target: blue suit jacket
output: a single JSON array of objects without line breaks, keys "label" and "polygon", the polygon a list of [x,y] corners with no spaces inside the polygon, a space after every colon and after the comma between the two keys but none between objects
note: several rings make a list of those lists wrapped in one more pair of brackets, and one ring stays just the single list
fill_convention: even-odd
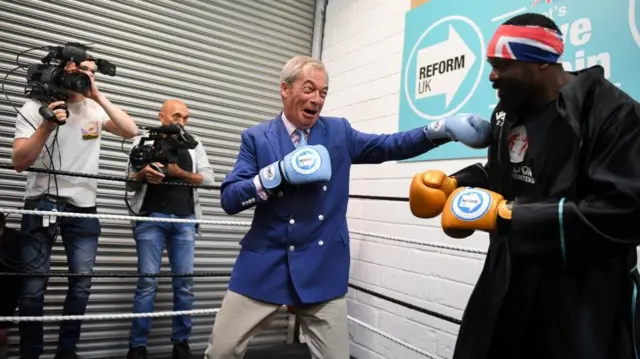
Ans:
[{"label": "blue suit jacket", "polygon": [[261,200],[252,181],[260,169],[278,160],[295,149],[280,115],[275,118],[241,132],[241,145],[235,166],[221,184],[221,206],[227,214],[233,215],[256,205],[252,226],[240,243],[242,247],[234,266],[229,285],[230,290],[258,300],[285,305],[311,304],[326,301],[343,295],[347,292],[350,264],[349,235],[346,216],[350,181],[350,168],[352,164],[376,163],[412,158],[435,147],[433,143],[427,140],[422,128],[390,135],[365,134],[354,129],[345,118],[320,117],[311,129],[308,141],[309,145],[323,144],[328,150],[331,158],[332,178],[328,183],[313,183],[284,189],[281,196],[274,196],[265,201]]}]

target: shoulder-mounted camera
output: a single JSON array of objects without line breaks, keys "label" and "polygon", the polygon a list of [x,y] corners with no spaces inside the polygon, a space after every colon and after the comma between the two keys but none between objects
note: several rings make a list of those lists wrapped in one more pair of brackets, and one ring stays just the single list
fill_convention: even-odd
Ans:
[{"label": "shoulder-mounted camera", "polygon": [[[63,46],[46,46],[49,52],[45,57],[41,59],[41,63],[29,64],[27,68],[27,85],[25,91],[26,96],[40,101],[48,103],[67,100],[69,91],[80,93],[87,92],[91,87],[91,81],[88,75],[81,72],[69,72],[64,70],[68,63],[73,62],[78,66],[85,61],[94,61],[96,64],[97,72],[111,76],[116,76],[116,66],[106,60],[95,58],[87,53],[87,47],[79,43],[68,42]],[[47,114],[51,115],[46,110],[42,110]],[[56,108],[66,108],[66,106],[61,106]]]}]

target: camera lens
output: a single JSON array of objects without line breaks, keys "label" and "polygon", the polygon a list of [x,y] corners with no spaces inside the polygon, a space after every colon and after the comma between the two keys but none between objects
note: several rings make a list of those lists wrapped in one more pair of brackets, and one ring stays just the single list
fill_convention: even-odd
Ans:
[{"label": "camera lens", "polygon": [[64,72],[60,75],[60,85],[65,89],[80,93],[85,92],[89,90],[91,86],[91,82],[89,77],[85,74],[76,72],[72,73]]}]

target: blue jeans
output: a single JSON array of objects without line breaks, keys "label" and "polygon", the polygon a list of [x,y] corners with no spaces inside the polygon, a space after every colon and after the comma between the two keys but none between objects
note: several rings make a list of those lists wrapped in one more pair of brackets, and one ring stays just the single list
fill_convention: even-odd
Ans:
[{"label": "blue jeans", "polygon": [[[136,223],[134,231],[138,260],[138,273],[160,273],[162,255],[165,244],[172,273],[192,273],[194,267],[195,223],[174,223],[141,221]],[[157,278],[141,277],[138,281],[134,299],[133,313],[153,312],[157,286]],[[172,277],[174,311],[191,310],[194,298],[192,277]],[[133,318],[129,344],[131,348],[145,346],[151,329],[151,318]],[[182,342],[188,340],[191,330],[191,316],[172,316],[172,342]],[[157,218],[174,218],[193,219],[194,216],[183,217],[153,212],[149,216]]]},{"label": "blue jeans", "polygon": [[[43,216],[23,215],[20,230],[32,233],[37,243],[23,243],[21,247],[22,260],[37,267],[28,269],[37,272],[49,272],[51,263],[50,258],[58,228],[60,230],[70,272],[75,273],[91,272],[94,266],[101,229],[99,219],[87,218],[58,217],[55,223],[43,228]],[[19,316],[43,316],[44,296],[48,282],[48,277],[25,277],[19,307]],[[91,277],[70,277],[63,309],[63,315],[84,315],[89,298],[91,286]],[[19,322],[20,344],[20,356],[25,357],[39,357],[43,352],[43,321]],[[81,321],[61,321],[59,330],[58,351],[75,351],[81,332]],[[50,198],[25,201],[25,209],[51,210],[55,207],[60,212],[96,213],[96,208],[80,208],[59,201],[56,205]]]}]

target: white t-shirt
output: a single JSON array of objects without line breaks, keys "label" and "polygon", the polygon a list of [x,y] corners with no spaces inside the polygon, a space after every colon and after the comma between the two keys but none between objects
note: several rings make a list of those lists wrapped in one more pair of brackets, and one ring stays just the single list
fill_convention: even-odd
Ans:
[{"label": "white t-shirt", "polygon": [[[93,100],[86,98],[82,101],[74,103],[67,103],[69,117],[63,126],[59,126],[57,140],[54,149],[52,145],[55,137],[55,129],[50,135],[38,158],[32,167],[37,168],[52,168],[50,158],[47,152],[47,146],[53,157],[53,169],[65,171],[93,174],[98,174],[99,168],[100,147],[101,135],[104,123],[110,119],[102,107]],[[58,188],[56,193],[56,182],[53,174],[44,173],[28,172],[25,194],[25,198],[34,198],[47,193],[65,198],[72,204],[78,207],[90,207],[95,206],[97,191],[97,180],[88,178],[56,175]],[[44,119],[38,112],[43,103],[29,99],[20,110],[16,120],[15,138],[29,138],[42,123]]]}]

